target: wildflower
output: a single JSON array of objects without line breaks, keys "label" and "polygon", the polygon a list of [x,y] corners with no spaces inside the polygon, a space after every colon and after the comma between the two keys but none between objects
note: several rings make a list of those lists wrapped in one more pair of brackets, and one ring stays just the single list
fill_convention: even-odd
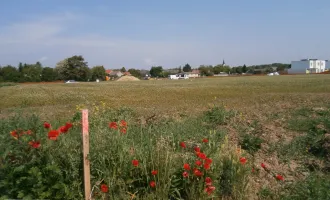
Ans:
[{"label": "wildflower", "polygon": [[68,129],[69,129],[74,125],[70,122],[66,122],[65,128],[66,127]]},{"label": "wildflower", "polygon": [[276,178],[277,180],[284,181],[284,177],[278,174],[277,173]]},{"label": "wildflower", "polygon": [[155,188],[156,186],[156,182],[154,181],[152,181],[149,183],[150,187]]},{"label": "wildflower", "polygon": [[193,172],[195,176],[200,177],[203,175],[201,171],[197,169],[193,169],[195,170]]},{"label": "wildflower", "polygon": [[109,128],[113,129],[117,129],[118,127],[116,122],[112,122],[110,123],[109,124]]},{"label": "wildflower", "polygon": [[52,130],[48,132],[48,138],[51,140],[56,140],[59,135],[59,131],[57,130]]},{"label": "wildflower", "polygon": [[41,145],[39,141],[30,141],[29,144],[31,147],[36,149],[40,147]]},{"label": "wildflower", "polygon": [[206,138],[205,138],[201,141],[204,143],[208,143],[208,139]]},{"label": "wildflower", "polygon": [[127,127],[127,122],[125,120],[121,120],[120,122],[120,126],[123,127]]},{"label": "wildflower", "polygon": [[206,177],[205,180],[206,185],[212,185],[212,179],[210,177]]},{"label": "wildflower", "polygon": [[212,159],[208,158],[206,158],[205,161],[206,164],[211,164],[212,163]]},{"label": "wildflower", "polygon": [[261,167],[265,169],[266,169],[266,165],[263,163],[261,163]]},{"label": "wildflower", "polygon": [[51,126],[52,125],[47,122],[44,122],[43,126],[45,127],[43,128],[49,129]]},{"label": "wildflower", "polygon": [[194,149],[196,153],[199,152],[200,152],[200,148],[197,146],[195,147],[194,148]]},{"label": "wildflower", "polygon": [[151,174],[155,176],[156,175],[158,174],[158,171],[156,170],[152,170]]},{"label": "wildflower", "polygon": [[206,155],[204,153],[200,153],[199,152],[198,157],[204,160],[206,159]]},{"label": "wildflower", "polygon": [[102,192],[105,193],[109,192],[108,191],[108,186],[105,184],[101,184],[101,188],[100,186]]},{"label": "wildflower", "polygon": [[247,161],[247,159],[245,157],[241,157],[240,160],[240,162],[243,166]]},{"label": "wildflower", "polygon": [[210,164],[205,163],[204,165],[204,169],[207,170],[211,169],[210,168]]},{"label": "wildflower", "polygon": [[189,173],[185,171],[185,172],[182,173],[182,175],[185,179],[186,178],[189,176]]},{"label": "wildflower", "polygon": [[31,130],[27,130],[27,131],[22,134],[24,134],[31,135],[32,131]]},{"label": "wildflower", "polygon": [[253,174],[255,171],[255,169],[253,167],[251,171],[252,171]]},{"label": "wildflower", "polygon": [[190,165],[186,163],[183,165],[184,170],[185,169],[186,170],[190,170]]},{"label": "wildflower", "polygon": [[205,192],[209,193],[207,194],[210,195],[211,195],[215,189],[215,187],[213,186],[208,186],[205,188]]},{"label": "wildflower", "polygon": [[194,163],[198,166],[201,166],[202,164],[203,163],[199,160],[198,160]]},{"label": "wildflower", "polygon": [[186,148],[186,144],[184,142],[180,142],[180,146],[183,148]]},{"label": "wildflower", "polygon": [[122,128],[120,131],[121,133],[126,134],[127,133],[127,129],[126,128]]},{"label": "wildflower", "polygon": [[15,139],[18,139],[19,135],[18,135],[16,130],[10,132],[11,136]]},{"label": "wildflower", "polygon": [[59,128],[59,132],[62,133],[67,133],[69,129],[69,128],[66,127],[68,126],[62,126]]},{"label": "wildflower", "polygon": [[132,164],[135,168],[136,167],[139,165],[139,161],[135,159],[133,161],[132,159]]}]

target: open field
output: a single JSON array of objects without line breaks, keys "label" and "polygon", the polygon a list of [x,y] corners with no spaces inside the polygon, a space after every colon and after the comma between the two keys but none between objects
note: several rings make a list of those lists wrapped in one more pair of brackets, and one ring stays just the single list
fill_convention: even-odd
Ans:
[{"label": "open field", "polygon": [[1,108],[0,131],[0,177],[4,177],[0,182],[0,199],[16,198],[35,199],[82,199],[84,194],[82,181],[81,150],[81,120],[80,109],[89,107],[90,117],[90,151],[92,195],[94,199],[222,199],[226,200],[233,199],[330,199],[330,75],[296,75],[294,76],[264,76],[211,78],[184,80],[173,80],[63,84],[23,84],[0,87]]},{"label": "open field", "polygon": [[1,117],[6,116],[18,109],[29,113],[33,112],[37,113],[46,118],[58,118],[64,115],[72,114],[76,110],[76,105],[81,104],[88,106],[101,101],[105,103],[108,107],[116,108],[123,106],[131,107],[139,113],[146,116],[155,114],[164,116],[187,115],[195,114],[205,110],[210,103],[214,103],[216,97],[217,102],[225,105],[230,108],[236,109],[251,114],[266,113],[270,111],[282,109],[293,108],[304,105],[316,105],[330,101],[330,76],[326,75],[321,75],[299,76],[281,76],[269,77],[265,76],[249,77],[231,77],[207,79],[173,80],[146,81],[132,82],[111,82],[66,84],[62,83],[54,84],[23,84],[10,87],[0,87],[0,101]]}]

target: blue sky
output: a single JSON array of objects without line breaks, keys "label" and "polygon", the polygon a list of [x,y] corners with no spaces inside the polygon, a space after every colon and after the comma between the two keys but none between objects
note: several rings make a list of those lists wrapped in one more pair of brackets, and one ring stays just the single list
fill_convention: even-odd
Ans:
[{"label": "blue sky", "polygon": [[19,62],[35,63],[40,60],[43,65],[54,67],[58,61],[73,55],[83,55],[90,66],[103,65],[108,69],[121,67],[132,68],[148,69],[153,65],[161,65],[166,68],[176,67],[188,63],[195,67],[204,64],[219,64],[224,59],[230,66],[260,64],[279,62],[288,63],[292,60],[308,58],[330,59],[330,41],[329,37],[330,1],[326,0],[290,0],[238,0],[234,1],[226,0],[158,0],[21,0],[0,0],[0,65],[11,64],[17,66]]}]

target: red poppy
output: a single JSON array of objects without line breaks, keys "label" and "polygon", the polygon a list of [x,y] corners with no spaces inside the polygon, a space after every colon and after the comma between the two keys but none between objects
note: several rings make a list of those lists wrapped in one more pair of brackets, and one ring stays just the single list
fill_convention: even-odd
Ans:
[{"label": "red poppy", "polygon": [[186,163],[183,165],[184,170],[185,169],[186,170],[190,170],[190,165]]},{"label": "red poppy", "polygon": [[212,163],[212,159],[208,158],[206,158],[205,161],[205,163],[210,164]]},{"label": "red poppy", "polygon": [[152,181],[149,183],[150,187],[155,188],[156,186],[156,182],[154,181]]},{"label": "red poppy", "polygon": [[66,122],[66,125],[64,125],[68,128],[66,129],[69,129],[74,125],[70,122]]},{"label": "red poppy", "polygon": [[43,126],[45,127],[43,128],[49,129],[51,126],[52,125],[47,122],[44,122]]},{"label": "red poppy", "polygon": [[186,144],[184,142],[180,142],[180,146],[183,148],[186,148]]},{"label": "red poppy", "polygon": [[276,174],[276,179],[282,181],[284,181],[284,177],[278,174],[277,176]]},{"label": "red poppy", "polygon": [[198,157],[204,160],[206,159],[206,155],[204,153],[200,153],[199,152]]},{"label": "red poppy", "polygon": [[127,133],[127,129],[126,128],[122,128],[120,131],[121,133],[126,134]]},{"label": "red poppy", "polygon": [[123,127],[127,127],[127,122],[125,120],[121,120],[120,122],[120,126]]},{"label": "red poppy", "polygon": [[158,171],[156,170],[154,170],[150,173],[155,176],[156,175],[158,174]]},{"label": "red poppy", "polygon": [[105,193],[109,192],[108,191],[108,186],[105,184],[101,184],[101,188],[100,186],[102,192]]},{"label": "red poppy", "polygon": [[67,133],[69,129],[69,128],[66,127],[66,126],[62,126],[59,128],[59,132],[62,133]]},{"label": "red poppy", "polygon": [[205,138],[201,141],[204,143],[208,143],[208,139],[206,138]]},{"label": "red poppy", "polygon": [[51,140],[56,140],[59,135],[59,131],[57,130],[52,130],[48,132],[48,138]]},{"label": "red poppy", "polygon": [[205,192],[209,193],[207,194],[210,195],[211,195],[215,189],[215,187],[213,186],[208,186],[205,188]]},{"label": "red poppy", "polygon": [[112,122],[110,123],[109,124],[109,128],[114,129],[118,129],[117,123],[116,122]]},{"label": "red poppy", "polygon": [[251,171],[252,171],[253,174],[255,171],[255,169],[253,167]]},{"label": "red poppy", "polygon": [[41,145],[39,141],[30,141],[29,144],[31,147],[36,149],[40,147]]},{"label": "red poppy", "polygon": [[266,169],[266,165],[263,163],[261,163],[261,167],[265,169]]},{"label": "red poppy", "polygon": [[212,179],[210,177],[206,177],[205,180],[206,185],[212,185]]},{"label": "red poppy", "polygon": [[241,157],[240,160],[240,162],[243,166],[247,161],[247,159],[245,157]]},{"label": "red poppy", "polygon": [[210,164],[205,163],[204,165],[204,169],[207,170],[211,169],[210,168]]},{"label": "red poppy", "polygon": [[199,160],[198,160],[194,163],[198,166],[201,166],[202,164],[203,163]]},{"label": "red poppy", "polygon": [[200,177],[203,175],[201,171],[197,169],[193,169],[195,170],[193,172],[195,176]]},{"label": "red poppy", "polygon": [[13,138],[14,136],[14,139],[18,139],[19,135],[18,135],[16,130],[12,131],[10,133]]},{"label": "red poppy", "polygon": [[135,159],[133,160],[132,161],[132,165],[136,167],[139,165],[139,161]]},{"label": "red poppy", "polygon": [[200,148],[197,146],[195,147],[194,148],[195,152],[200,152]]},{"label": "red poppy", "polygon": [[182,175],[185,179],[186,178],[189,176],[189,173],[185,171],[182,173]]},{"label": "red poppy", "polygon": [[30,130],[26,130],[28,131],[24,132],[24,134],[31,135],[32,131]]}]

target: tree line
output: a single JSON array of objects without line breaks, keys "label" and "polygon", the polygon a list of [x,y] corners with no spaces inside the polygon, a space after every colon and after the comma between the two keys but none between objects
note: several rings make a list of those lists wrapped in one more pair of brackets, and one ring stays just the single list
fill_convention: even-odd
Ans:
[{"label": "tree line", "polygon": [[[19,63],[17,67],[9,65],[0,67],[0,82],[49,82],[61,80],[91,81],[98,79],[104,81],[107,75],[103,66],[95,66],[89,69],[88,64],[82,56],[75,55],[58,62],[54,68],[41,66],[43,65],[39,61],[34,64]],[[267,73],[275,71],[284,71],[292,66],[288,65],[290,64],[274,63],[273,64],[259,65],[230,67],[222,64],[214,65],[201,65],[197,68],[202,76],[210,76],[222,73],[238,74],[247,73]],[[152,77],[167,77],[170,75],[185,72],[192,72],[194,69],[187,63],[186,65],[170,69],[165,69],[161,66],[152,66],[150,70],[141,70],[132,68],[127,71],[133,76],[140,78],[149,75]],[[117,71],[126,72],[125,66]]]}]

